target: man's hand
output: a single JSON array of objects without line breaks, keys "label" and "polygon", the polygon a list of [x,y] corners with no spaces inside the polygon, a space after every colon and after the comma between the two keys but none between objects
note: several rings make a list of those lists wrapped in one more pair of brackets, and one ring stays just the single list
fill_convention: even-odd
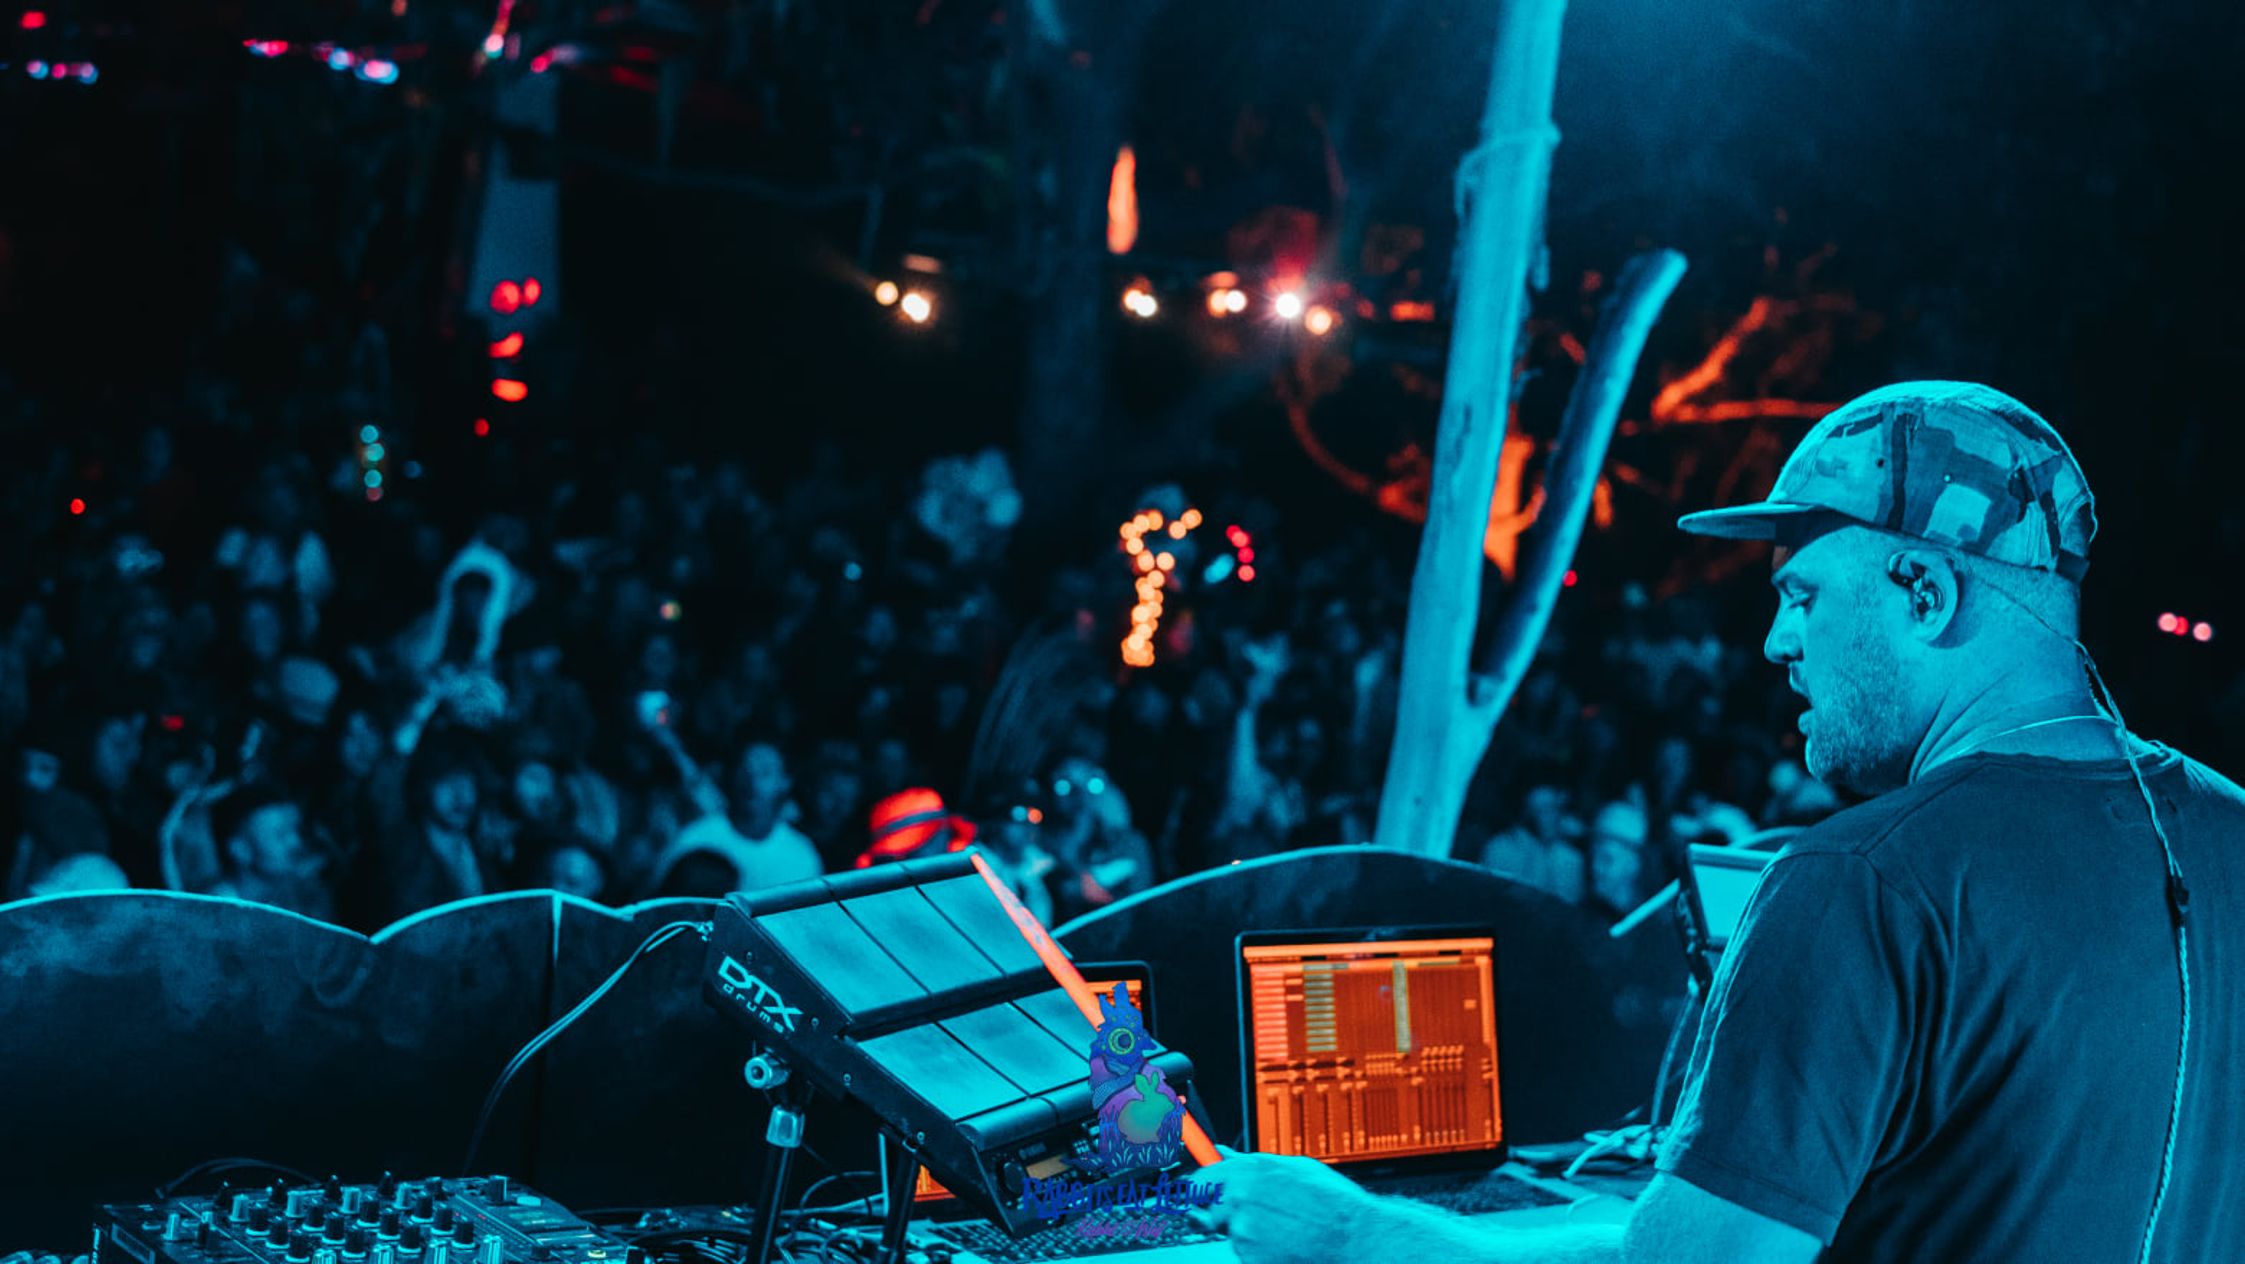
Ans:
[{"label": "man's hand", "polygon": [[1381,1200],[1318,1160],[1305,1157],[1238,1153],[1220,1146],[1225,1161],[1194,1173],[1194,1180],[1218,1185],[1222,1194],[1206,1213],[1216,1228],[1225,1233],[1243,1264],[1323,1264],[1361,1258],[1373,1224],[1382,1215]]}]

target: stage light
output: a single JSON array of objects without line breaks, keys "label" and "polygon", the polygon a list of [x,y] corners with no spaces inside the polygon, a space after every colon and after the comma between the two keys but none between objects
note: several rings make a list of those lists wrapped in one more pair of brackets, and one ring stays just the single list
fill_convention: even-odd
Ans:
[{"label": "stage light", "polygon": [[398,67],[394,62],[382,59],[369,59],[358,67],[356,76],[365,81],[385,85],[395,83],[399,76]]},{"label": "stage light", "polygon": [[493,381],[491,389],[494,396],[506,402],[520,402],[527,397],[527,387],[525,383],[511,379],[499,379]]},{"label": "stage light", "polygon": [[472,428],[475,436],[479,438],[486,437],[490,434],[491,428],[488,420],[479,418],[474,423]]},{"label": "stage light", "polygon": [[523,288],[511,280],[502,280],[494,286],[489,302],[492,310],[502,315],[512,314],[519,309],[523,302]]},{"label": "stage light", "polygon": [[1226,296],[1226,310],[1233,314],[1237,314],[1245,311],[1248,305],[1248,297],[1244,291],[1234,289],[1228,292]]},{"label": "stage light", "polygon": [[892,281],[884,280],[876,285],[873,292],[877,303],[885,307],[894,305],[898,302],[900,295],[899,287]]},{"label": "stage light", "polygon": [[1238,577],[1243,582],[1251,582],[1255,579],[1256,573],[1255,568],[1251,565],[1241,565],[1238,570]]},{"label": "stage light", "polygon": [[1285,291],[1277,295],[1273,302],[1275,313],[1282,319],[1291,321],[1300,318],[1304,311],[1304,301],[1300,295],[1292,291]]},{"label": "stage light", "polygon": [[932,318],[933,308],[931,299],[924,293],[919,291],[913,291],[904,294],[899,301],[900,309],[907,318],[915,323],[922,324],[926,323]]},{"label": "stage light", "polygon": [[2192,629],[2192,635],[2196,641],[2203,643],[2210,641],[2215,633],[2211,624],[2204,622],[2197,622]]},{"label": "stage light", "polygon": [[26,69],[31,78],[42,80],[47,77],[48,69],[47,63],[42,60],[32,60],[27,63]]},{"label": "stage light", "polygon": [[1165,551],[1155,555],[1155,562],[1158,569],[1165,572],[1173,569],[1175,564],[1175,558],[1173,554]]},{"label": "stage light", "polygon": [[360,433],[360,441],[365,444],[371,444],[380,440],[380,431],[376,426],[369,424],[362,426]]},{"label": "stage light", "polygon": [[364,473],[363,480],[368,489],[379,489],[383,483],[382,471],[369,469]]},{"label": "stage light", "polygon": [[496,58],[502,54],[505,48],[505,37],[497,32],[493,32],[487,36],[482,45],[482,50],[487,57]]},{"label": "stage light", "polygon": [[1304,324],[1307,331],[1314,336],[1325,336],[1335,327],[1338,318],[1332,310],[1321,305],[1310,307],[1305,313]]},{"label": "stage light", "polygon": [[1167,532],[1172,539],[1181,540],[1188,534],[1192,524],[1181,519],[1171,522],[1167,528]]},{"label": "stage light", "polygon": [[73,516],[82,516],[86,511],[86,502],[79,498],[74,498],[69,501],[68,507],[69,513]]},{"label": "stage light", "polygon": [[490,355],[494,358],[509,358],[518,354],[524,345],[524,335],[518,330],[490,346]]},{"label": "stage light", "polygon": [[44,12],[35,10],[26,10],[19,19],[19,28],[26,31],[42,29],[46,24],[47,20]]},{"label": "stage light", "polygon": [[1220,318],[1230,314],[1228,300],[1233,291],[1221,288],[1210,290],[1207,299],[1207,307],[1210,314]]},{"label": "stage light", "polygon": [[1391,305],[1388,318],[1397,322],[1431,322],[1437,317],[1434,303],[1423,301],[1400,301]]},{"label": "stage light", "polygon": [[1203,520],[1203,516],[1197,508],[1190,508],[1185,511],[1180,520],[1187,530],[1197,529]]},{"label": "stage light", "polygon": [[539,302],[542,295],[542,287],[538,279],[534,277],[527,277],[521,282],[522,302],[524,306],[531,306]]},{"label": "stage light", "polygon": [[366,447],[364,455],[367,461],[379,463],[386,458],[386,448],[381,443],[373,443]]},{"label": "stage light", "polygon": [[1148,288],[1141,285],[1133,285],[1123,294],[1122,303],[1125,310],[1143,319],[1150,319],[1158,313],[1159,307],[1158,301]]},{"label": "stage light", "polygon": [[81,84],[91,84],[97,82],[99,75],[98,69],[93,63],[82,63],[77,66],[75,71],[76,77]]},{"label": "stage light", "polygon": [[354,57],[348,50],[337,49],[328,53],[326,57],[326,63],[331,69],[339,71],[351,69],[354,63]]},{"label": "stage light", "polygon": [[2162,633],[2172,634],[2175,630],[2175,626],[2178,621],[2177,616],[2171,613],[2162,613],[2159,617],[2157,626]]},{"label": "stage light", "polygon": [[1578,580],[1577,572],[1573,569],[1568,569],[1563,576],[1563,587],[1571,587],[1575,586]]}]

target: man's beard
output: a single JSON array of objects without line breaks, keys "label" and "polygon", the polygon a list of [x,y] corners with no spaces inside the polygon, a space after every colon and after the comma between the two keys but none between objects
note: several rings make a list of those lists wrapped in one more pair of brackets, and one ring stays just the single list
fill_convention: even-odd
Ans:
[{"label": "man's beard", "polygon": [[1860,624],[1838,650],[1837,661],[1846,664],[1845,675],[1833,680],[1813,699],[1805,759],[1808,772],[1826,785],[1869,796],[1907,784],[1913,748],[1903,740],[1902,708],[1896,690],[1900,677],[1899,660],[1888,643]]}]

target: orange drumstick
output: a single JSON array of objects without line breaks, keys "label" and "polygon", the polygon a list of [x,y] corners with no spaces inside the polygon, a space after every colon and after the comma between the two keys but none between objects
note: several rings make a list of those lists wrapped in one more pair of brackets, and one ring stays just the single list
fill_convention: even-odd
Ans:
[{"label": "orange drumstick", "polygon": [[[969,853],[972,863],[1051,975],[1095,1028],[1101,1020],[1101,1011],[1094,991],[1052,939],[1049,933],[988,864],[978,848]],[[1182,1139],[1188,1151],[1203,1167],[1220,1162],[1222,1157],[1189,1112],[1182,1121]]]}]

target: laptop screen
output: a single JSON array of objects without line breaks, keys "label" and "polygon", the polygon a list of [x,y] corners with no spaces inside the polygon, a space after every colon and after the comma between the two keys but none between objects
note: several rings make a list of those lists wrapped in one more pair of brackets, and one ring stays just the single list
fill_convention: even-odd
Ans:
[{"label": "laptop screen", "polygon": [[1493,933],[1461,934],[1409,928],[1422,938],[1397,938],[1394,931],[1301,932],[1294,938],[1252,932],[1239,940],[1247,1111],[1250,1140],[1258,1153],[1305,1154],[1332,1163],[1362,1163],[1499,1150],[1503,1140],[1497,1052]]},{"label": "laptop screen", "polygon": [[[1145,962],[1114,962],[1110,963],[1078,963],[1079,974],[1098,992],[1109,995],[1117,981],[1125,985],[1127,995],[1144,1017],[1148,1034],[1156,1036],[1150,998],[1151,970]],[[919,1172],[913,1195],[914,1203],[937,1203],[950,1201],[954,1196],[923,1167]],[[1085,1048],[1088,1061],[1090,1028],[1087,1023]]]}]

